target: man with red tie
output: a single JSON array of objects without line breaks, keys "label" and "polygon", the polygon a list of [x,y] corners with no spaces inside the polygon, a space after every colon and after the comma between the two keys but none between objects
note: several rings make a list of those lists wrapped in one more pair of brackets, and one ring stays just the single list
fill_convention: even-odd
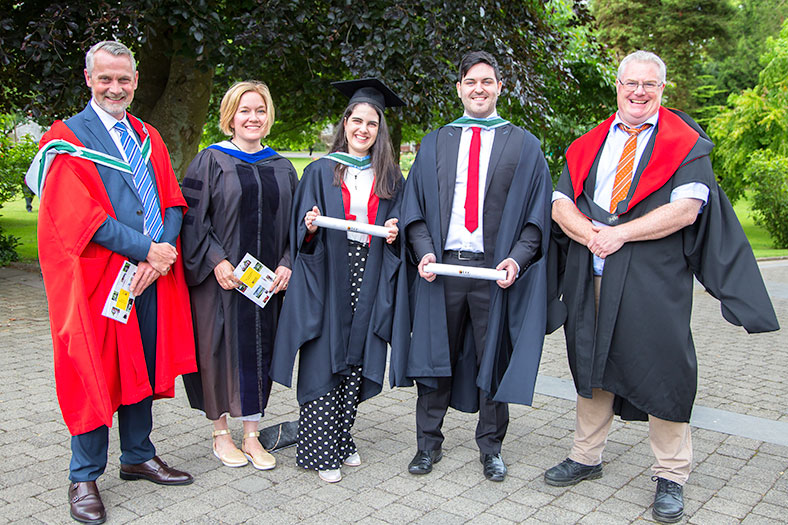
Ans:
[{"label": "man with red tie", "polygon": [[[412,337],[402,346],[392,342],[393,383],[400,385],[418,384],[417,453],[407,468],[411,474],[427,474],[442,457],[442,423],[449,405],[464,412],[479,412],[476,439],[486,479],[502,482],[507,472],[500,450],[508,425],[508,402],[530,403],[543,340],[545,317],[545,263],[549,226],[549,194],[551,187],[548,169],[536,137],[499,117],[495,106],[503,85],[496,59],[485,51],[467,53],[461,60],[457,93],[466,111],[463,117],[425,136],[404,190],[401,219],[404,226],[408,261],[419,270],[409,300],[413,312],[411,326]],[[505,271],[506,277],[496,282],[469,278],[438,276],[424,267],[434,262],[464,266],[494,268]]]},{"label": "man with red tie", "polygon": [[709,158],[713,145],[699,126],[684,113],[660,107],[667,71],[660,57],[650,52],[638,51],[621,60],[616,81],[618,112],[573,143],[566,153],[567,164],[554,192],[552,210],[554,226],[551,260],[563,261],[555,275],[561,276],[554,289],[564,300],[551,302],[550,313],[562,312],[570,367],[578,393],[575,440],[568,458],[543,474],[547,484],[563,487],[603,476],[601,458],[614,413],[626,420],[648,420],[650,442],[656,461],[652,468],[657,485],[652,514],[656,520],[672,524],[683,517],[683,487],[691,471],[692,453],[689,421],[697,386],[697,363],[689,327],[695,275],[712,295],[722,300],[725,319],[754,333],[778,329],[777,321],[751,250],[727,199],[716,183]]}]

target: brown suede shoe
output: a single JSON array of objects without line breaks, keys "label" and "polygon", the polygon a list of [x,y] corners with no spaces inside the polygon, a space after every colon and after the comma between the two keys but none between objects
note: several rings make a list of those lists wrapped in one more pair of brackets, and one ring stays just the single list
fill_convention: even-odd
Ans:
[{"label": "brown suede shoe", "polygon": [[79,482],[70,484],[68,493],[70,506],[70,514],[73,519],[79,522],[87,524],[100,524],[106,522],[106,513],[95,481],[89,481],[87,482]]},{"label": "brown suede shoe", "polygon": [[121,464],[120,469],[120,478],[126,480],[131,480],[144,479],[162,485],[185,485],[193,483],[193,477],[189,474],[170,467],[162,460],[158,456],[154,456],[153,458],[143,463],[134,465],[130,464]]}]

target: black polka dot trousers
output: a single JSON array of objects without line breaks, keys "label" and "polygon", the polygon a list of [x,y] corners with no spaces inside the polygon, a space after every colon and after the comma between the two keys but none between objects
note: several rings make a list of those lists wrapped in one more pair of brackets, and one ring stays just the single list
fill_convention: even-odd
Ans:
[{"label": "black polka dot trousers", "polygon": [[[336,387],[317,399],[300,406],[300,413],[296,457],[296,464],[304,469],[327,470],[340,468],[344,460],[357,451],[350,432],[356,417],[361,381],[361,366],[351,366],[348,373]],[[351,293],[350,302],[354,313],[361,288],[368,251],[366,244],[348,240],[349,273]]]}]

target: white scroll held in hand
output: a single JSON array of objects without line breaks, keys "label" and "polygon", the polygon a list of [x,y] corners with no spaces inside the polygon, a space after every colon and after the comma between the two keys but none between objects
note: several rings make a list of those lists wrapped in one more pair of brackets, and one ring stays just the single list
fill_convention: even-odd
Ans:
[{"label": "white scroll held in hand", "polygon": [[312,224],[324,228],[345,231],[356,232],[382,238],[386,238],[389,234],[389,229],[383,226],[340,219],[320,215],[315,218]]},{"label": "white scroll held in hand", "polygon": [[434,273],[438,275],[471,278],[495,281],[506,279],[507,275],[505,270],[499,270],[491,268],[483,268],[437,263],[428,263],[423,268],[425,272]]}]

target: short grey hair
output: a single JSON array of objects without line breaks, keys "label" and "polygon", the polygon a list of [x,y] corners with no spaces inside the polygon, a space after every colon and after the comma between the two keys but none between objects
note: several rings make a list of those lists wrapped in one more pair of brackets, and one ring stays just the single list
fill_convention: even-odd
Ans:
[{"label": "short grey hair", "polygon": [[621,81],[621,77],[627,65],[631,62],[652,63],[658,66],[658,81],[663,84],[666,82],[666,66],[659,56],[651,52],[642,50],[638,50],[626,56],[621,62],[618,68],[617,77]]},{"label": "short grey hair", "polygon": [[133,54],[129,48],[120,42],[111,40],[106,40],[93,45],[87,53],[85,60],[85,65],[88,75],[91,75],[93,70],[95,53],[102,50],[116,56],[128,56],[132,67],[132,71],[136,74],[136,63]]}]

